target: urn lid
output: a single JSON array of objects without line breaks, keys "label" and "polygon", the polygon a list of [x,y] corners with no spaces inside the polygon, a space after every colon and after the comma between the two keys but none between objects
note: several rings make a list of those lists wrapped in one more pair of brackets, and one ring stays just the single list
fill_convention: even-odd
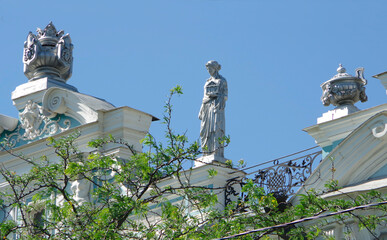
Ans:
[{"label": "urn lid", "polygon": [[330,79],[331,80],[337,79],[340,78],[350,78],[354,77],[346,72],[346,68],[343,67],[342,64],[339,64],[339,67],[337,69],[337,74]]},{"label": "urn lid", "polygon": [[367,82],[365,78],[364,80],[363,74],[364,68],[357,68],[356,71],[356,76],[354,76],[346,72],[346,68],[344,68],[342,64],[339,64],[339,66],[337,69],[337,74],[335,75],[330,79],[322,84],[321,83],[321,88],[325,89],[326,85],[329,83],[335,82],[336,81],[351,80],[362,83],[366,86]]}]

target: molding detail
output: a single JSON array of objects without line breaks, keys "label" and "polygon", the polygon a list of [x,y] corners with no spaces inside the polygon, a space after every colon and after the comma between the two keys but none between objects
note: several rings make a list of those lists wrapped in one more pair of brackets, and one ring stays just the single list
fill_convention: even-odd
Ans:
[{"label": "molding detail", "polygon": [[50,118],[54,117],[58,114],[63,114],[76,120],[81,124],[84,124],[97,121],[98,119],[98,111],[101,110],[105,111],[114,109],[115,107],[109,103],[103,100],[94,97],[79,93],[71,91],[65,89],[52,87],[45,92],[42,101],[42,106],[44,110],[44,115],[50,117]]},{"label": "molding detail", "polygon": [[10,133],[6,133],[2,136],[6,139],[8,147],[12,148],[18,146],[22,142],[26,142],[38,139],[44,137],[62,132],[67,130],[71,127],[72,123],[71,119],[61,119],[61,117],[54,118],[50,118],[44,114],[44,109],[39,105],[35,102],[29,100],[26,105],[23,111],[19,114],[20,118],[20,123],[14,131]]},{"label": "molding detail", "polygon": [[374,137],[378,138],[382,138],[382,137],[386,136],[387,130],[387,123],[384,121],[382,120],[380,120],[376,122],[371,128],[372,133]]},{"label": "molding detail", "polygon": [[55,114],[64,114],[67,110],[66,102],[64,96],[63,96],[57,92],[54,92],[54,94],[49,94],[44,96],[43,101],[43,106],[47,113],[46,114],[50,116],[48,117],[53,117],[57,115]]}]

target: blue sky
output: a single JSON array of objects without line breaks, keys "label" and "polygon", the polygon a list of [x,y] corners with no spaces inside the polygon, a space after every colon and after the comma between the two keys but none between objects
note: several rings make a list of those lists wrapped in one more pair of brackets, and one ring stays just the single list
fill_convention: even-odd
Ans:
[{"label": "blue sky", "polygon": [[[320,84],[334,76],[340,62],[352,75],[357,67],[364,67],[367,86],[368,102],[355,104],[362,109],[386,103],[386,93],[379,81],[371,76],[387,70],[387,17],[385,13],[387,2],[382,0],[368,1],[306,1],[216,0],[66,1],[38,1],[0,0],[0,30],[2,34],[0,56],[0,113],[17,118],[17,111],[12,105],[10,94],[17,86],[28,81],[23,72],[22,55],[24,42],[29,31],[35,32],[37,27],[43,28],[52,20],[58,30],[62,29],[71,36],[74,46],[74,62],[73,75],[68,83],[77,87],[80,92],[103,98],[117,106],[129,106],[162,118],[163,105],[170,88],[178,84],[183,85],[184,95],[175,99],[174,128],[180,132],[186,131],[191,140],[198,140],[200,123],[197,117],[203,94],[203,85],[208,76],[204,65],[209,60],[217,60],[222,66],[221,74],[228,80],[229,94],[226,110],[226,129],[231,138],[231,143],[224,155],[234,160],[244,159],[249,166],[298,151],[315,145],[314,139],[301,129],[315,124],[318,117],[334,107],[324,107],[320,101],[321,91]],[[163,136],[163,125],[159,122],[154,122],[150,132],[161,140]]]}]

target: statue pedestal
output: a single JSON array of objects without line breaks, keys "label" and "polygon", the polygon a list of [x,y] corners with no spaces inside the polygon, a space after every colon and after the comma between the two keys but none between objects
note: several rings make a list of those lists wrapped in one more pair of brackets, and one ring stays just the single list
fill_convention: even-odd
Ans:
[{"label": "statue pedestal", "polygon": [[220,163],[224,164],[228,159],[227,159],[223,157],[212,155],[206,155],[208,156],[203,156],[198,158],[196,162],[195,160],[195,167],[197,167],[208,164],[215,163]]}]

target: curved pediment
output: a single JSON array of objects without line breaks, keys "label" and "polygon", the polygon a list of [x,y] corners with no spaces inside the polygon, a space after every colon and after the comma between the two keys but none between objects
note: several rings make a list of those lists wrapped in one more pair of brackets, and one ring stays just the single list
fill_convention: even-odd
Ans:
[{"label": "curved pediment", "polygon": [[345,139],[342,144],[339,145],[337,150],[333,152],[331,157],[342,156],[340,162],[340,166],[344,166],[342,170],[337,169],[337,178],[341,184],[345,186],[357,184],[368,180],[379,171],[387,164],[387,111],[383,111],[375,115],[365,122]]},{"label": "curved pediment", "polygon": [[379,178],[387,177],[387,147],[387,111],[381,111],[371,117],[354,130],[334,149],[323,160],[304,184],[306,188],[324,189],[324,184],[333,178],[338,181],[340,187],[354,186],[371,180],[377,177]]}]

